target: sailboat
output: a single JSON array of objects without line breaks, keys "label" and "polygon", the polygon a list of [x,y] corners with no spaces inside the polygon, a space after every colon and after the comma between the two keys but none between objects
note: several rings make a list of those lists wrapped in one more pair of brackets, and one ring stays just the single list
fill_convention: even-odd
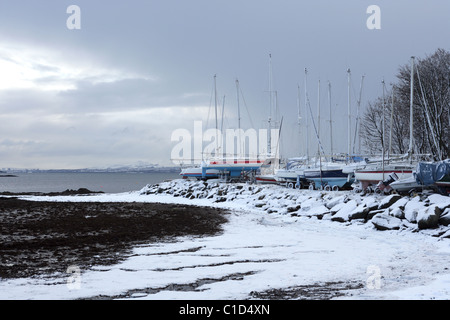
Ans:
[{"label": "sailboat", "polygon": [[[382,149],[383,154],[381,162],[366,165],[362,168],[355,170],[355,178],[360,184],[359,188],[366,191],[369,186],[375,186],[375,190],[378,190],[388,192],[392,190],[391,182],[394,181],[394,177],[398,180],[409,179],[411,178],[416,165],[413,161],[412,157],[413,151],[413,110],[414,66],[414,57],[411,57],[411,73],[410,96],[410,136],[408,156],[409,160],[402,159],[399,161],[392,161],[390,158],[386,164],[384,157],[384,145]],[[383,129],[384,127],[384,111],[383,113]],[[384,92],[384,80],[383,82],[383,94]]]},{"label": "sailboat", "polygon": [[[311,182],[310,189],[314,189],[337,190],[350,187],[354,180],[352,174],[343,173],[343,165],[337,163],[329,162],[322,163],[321,149],[323,153],[320,137],[320,82],[319,80],[318,91],[318,123],[317,129],[312,118],[318,142],[318,157],[319,165],[315,167],[304,169],[304,177],[306,180]],[[329,95],[330,109],[331,107],[331,86],[329,83]],[[349,133],[349,142],[351,138]],[[331,124],[331,118],[330,120],[330,126]]]},{"label": "sailboat", "polygon": [[[412,176],[404,179],[398,179],[390,184],[391,187],[398,192],[412,192],[426,189],[435,191],[445,195],[450,195],[450,159],[442,160],[442,156],[437,147],[438,152],[437,153],[440,161],[436,162],[428,162],[422,161],[418,162],[414,172],[413,172]],[[420,90],[422,91],[422,95],[425,112],[428,113],[428,109],[424,97],[423,88],[420,80],[420,76],[418,68],[416,69]],[[436,138],[429,122],[428,123],[436,147]],[[412,114],[412,107],[410,118],[411,124],[413,119]],[[411,84],[413,77],[413,71],[411,71]],[[411,90],[411,101],[412,99],[412,88]],[[412,125],[410,129],[412,133]],[[411,142],[410,144],[410,150],[411,148]]]},{"label": "sailboat", "polygon": [[[260,168],[259,172],[256,176],[256,182],[262,184],[278,184],[279,182],[277,178],[277,175],[280,170],[280,159],[278,153],[278,145],[276,148],[276,152],[273,156],[270,152],[267,156],[266,160],[262,164]],[[278,137],[277,144],[279,143],[281,130],[282,121],[281,119],[281,124],[278,130]],[[267,149],[270,150],[270,142]],[[271,139],[270,134],[268,139]]]},{"label": "sailboat", "polygon": [[[279,161],[280,161],[278,152],[279,148],[280,135],[281,131],[282,119],[280,123],[280,127],[277,128],[277,122],[276,118],[272,120],[272,110],[275,104],[275,113],[276,115],[278,105],[278,101],[277,92],[273,90],[272,85],[272,76],[273,72],[272,67],[272,57],[269,53],[269,100],[270,98],[269,106],[268,129],[267,152],[266,160],[264,162],[261,166],[260,171],[256,176],[256,182],[262,184],[278,184],[276,177],[276,173],[279,169]],[[276,151],[274,155],[272,152],[272,128],[278,129],[278,136],[276,142]]]},{"label": "sailboat", "polygon": [[426,190],[430,190],[445,195],[450,195],[450,159],[441,161],[435,162],[428,162],[422,161],[418,163],[411,177],[404,179],[395,179],[390,185],[397,193],[408,193]]},{"label": "sailboat", "polygon": [[285,168],[280,169],[275,173],[275,178],[277,182],[284,185],[289,188],[304,188],[308,186],[309,182],[305,179],[304,172],[306,164],[306,157],[298,157],[296,158],[291,158],[287,159],[287,162]]},{"label": "sailboat", "polygon": [[450,195],[450,159],[447,159],[437,163],[436,177],[434,183],[440,193],[447,195]]},{"label": "sailboat", "polygon": [[330,165],[322,166],[318,168],[307,169],[304,171],[304,175],[305,179],[314,183],[314,188],[319,189],[323,188],[326,190],[332,190],[336,191],[345,188],[349,188],[353,182],[353,179],[351,175],[342,172],[342,165],[331,164]]},{"label": "sailboat", "polygon": [[[257,157],[253,159],[246,157],[242,154],[242,150],[238,150],[239,152],[238,156],[232,156],[230,157],[223,154],[219,154],[218,138],[216,136],[216,149],[215,156],[203,161],[199,167],[189,168],[179,173],[184,176],[196,177],[198,179],[203,179],[220,178],[221,180],[229,182],[254,180],[256,173],[264,163],[264,160]],[[240,120],[239,96],[240,92],[239,87],[239,81],[236,79],[236,83],[238,102],[238,132],[241,133]],[[217,101],[216,78],[215,74],[214,79],[215,105],[216,129],[218,131],[217,110]],[[240,141],[239,142],[239,146],[241,146]]]},{"label": "sailboat", "polygon": [[[201,164],[193,167],[189,167],[181,169],[180,174],[184,180],[185,179],[194,178],[198,180],[216,179],[219,177],[220,171],[217,169],[207,169],[207,162],[202,159]],[[216,130],[218,129],[217,116],[217,100],[216,79],[216,75],[214,75],[214,81],[215,103],[216,126]],[[218,148],[217,145],[217,135],[216,138],[216,152]]]},{"label": "sailboat", "polygon": [[394,173],[397,180],[411,178],[415,166],[412,164],[401,162],[400,163],[382,164],[370,164],[363,168],[357,169],[355,172],[355,179],[360,182],[360,190],[365,190],[371,185],[373,185],[381,191],[389,191],[391,188],[385,181]]},{"label": "sailboat", "polygon": [[[295,157],[287,159],[287,162],[285,168],[278,169],[275,175],[276,181],[281,184],[285,184],[286,187],[291,188],[302,188],[307,187],[309,183],[304,177],[304,172],[305,168],[309,168],[308,164],[309,160],[309,146],[308,139],[309,141],[308,131],[308,125],[306,122],[306,137],[305,146],[306,156],[302,157]],[[299,136],[301,136],[301,130],[302,124],[301,120],[300,95],[300,87],[298,84],[297,89],[297,106],[298,110],[297,121],[299,132]],[[307,70],[305,67],[305,109],[307,105],[307,84]],[[308,120],[308,117],[305,117],[306,121]]]}]

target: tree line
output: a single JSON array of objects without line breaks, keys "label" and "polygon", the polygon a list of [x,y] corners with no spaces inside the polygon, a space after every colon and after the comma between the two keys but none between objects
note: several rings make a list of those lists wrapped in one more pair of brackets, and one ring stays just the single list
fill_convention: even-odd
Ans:
[{"label": "tree line", "polygon": [[364,151],[371,155],[380,154],[384,151],[385,155],[402,155],[412,152],[416,154],[430,154],[433,160],[442,160],[450,157],[450,52],[443,49],[437,49],[434,53],[424,58],[414,58],[413,87],[413,150],[409,150],[410,140],[410,111],[411,63],[409,62],[399,67],[396,77],[396,82],[388,89],[383,82],[383,95],[368,103],[366,110],[362,118],[360,136]]}]

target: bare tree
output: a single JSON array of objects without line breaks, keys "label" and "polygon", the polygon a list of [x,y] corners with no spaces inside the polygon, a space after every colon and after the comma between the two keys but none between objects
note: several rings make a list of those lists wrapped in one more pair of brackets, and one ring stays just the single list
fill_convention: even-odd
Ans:
[{"label": "bare tree", "polygon": [[[394,88],[394,97],[390,96],[390,105],[389,112],[392,112],[392,124],[390,118],[389,123],[390,128],[391,126],[392,142],[392,154],[403,154],[407,153],[408,149],[409,139],[409,109],[402,108],[400,103],[396,99],[396,88]],[[392,103],[392,99],[394,100]]]},{"label": "bare tree", "polygon": [[[373,104],[369,102],[365,113],[362,119],[361,128],[360,132],[363,145],[365,147],[365,151],[372,155],[377,154],[381,154],[384,146],[385,146],[385,135],[383,134],[383,102],[382,98],[378,98]],[[386,122],[385,123],[384,130],[386,132]],[[386,121],[386,115],[384,116],[385,120]]]},{"label": "bare tree", "polygon": [[[415,153],[431,153],[436,160],[450,158],[450,52],[439,48],[435,53],[423,59],[416,59],[416,65],[414,75],[414,100],[413,111],[414,125],[413,132]],[[393,152],[401,154],[406,152],[409,141],[409,127],[411,68],[409,63],[399,67],[394,93],[394,110],[392,125],[392,132]],[[382,151],[381,146],[387,147],[377,128],[380,119],[376,118],[374,108],[380,109],[379,97],[374,104],[370,104],[364,116],[361,137],[366,149],[371,152],[375,149]],[[387,127],[391,125],[389,120],[385,119],[385,140]]]}]

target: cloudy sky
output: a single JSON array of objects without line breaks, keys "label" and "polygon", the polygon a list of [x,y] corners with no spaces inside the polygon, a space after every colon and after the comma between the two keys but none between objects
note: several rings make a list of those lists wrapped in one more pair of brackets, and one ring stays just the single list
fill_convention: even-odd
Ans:
[{"label": "cloudy sky", "polygon": [[[446,0],[421,1],[389,0],[302,1],[298,0],[140,0],[120,1],[86,0],[57,1],[5,0],[0,2],[0,168],[70,168],[103,167],[144,162],[171,166],[172,132],[180,127],[192,131],[195,120],[202,120],[205,127],[213,125],[212,95],[213,77],[217,73],[217,91],[221,102],[225,95],[224,127],[237,128],[237,105],[235,80],[239,79],[241,91],[242,123],[243,128],[262,128],[269,113],[269,54],[272,55],[273,89],[277,91],[279,115],[283,117],[282,152],[287,156],[294,156],[303,151],[297,126],[297,86],[301,88],[301,107],[304,113],[304,68],[308,68],[307,90],[313,111],[316,116],[319,79],[321,84],[321,133],[325,147],[329,146],[328,84],[329,80],[332,87],[333,144],[338,151],[345,152],[347,143],[347,68],[351,69],[352,118],[354,122],[361,77],[365,74],[362,105],[382,94],[381,82],[384,77],[387,86],[394,81],[398,67],[409,62],[410,56],[424,57],[439,48],[450,50],[450,2]],[[365,10],[374,3],[381,8],[381,29],[370,30],[365,23],[370,16]],[[76,4],[81,10],[80,29],[68,29],[67,20],[71,17],[66,8]],[[311,145],[318,145],[311,137]]]}]

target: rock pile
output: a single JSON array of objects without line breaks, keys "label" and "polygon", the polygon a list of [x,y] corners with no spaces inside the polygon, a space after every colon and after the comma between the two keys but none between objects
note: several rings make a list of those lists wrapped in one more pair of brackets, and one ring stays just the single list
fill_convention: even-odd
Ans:
[{"label": "rock pile", "polygon": [[296,217],[300,216],[335,221],[343,223],[370,223],[378,230],[410,230],[414,232],[420,231],[437,237],[450,238],[450,197],[443,196],[438,194],[423,194],[412,197],[394,194],[386,196],[376,194],[364,195],[346,191],[324,191],[294,190],[272,185],[230,184],[211,182],[180,180],[174,180],[169,182],[146,186],[141,190],[140,195],[163,194],[190,199],[207,199],[214,203],[233,203],[232,207],[238,207],[242,209],[259,210],[269,213],[275,213],[289,215]]}]

